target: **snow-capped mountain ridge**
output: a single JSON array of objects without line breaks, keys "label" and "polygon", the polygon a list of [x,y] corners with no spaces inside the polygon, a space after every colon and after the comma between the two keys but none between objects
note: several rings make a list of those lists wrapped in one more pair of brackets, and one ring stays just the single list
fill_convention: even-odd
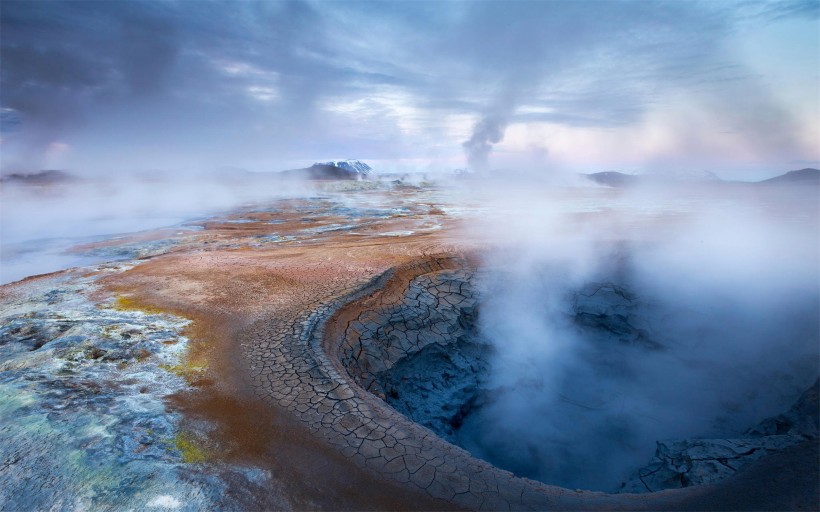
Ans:
[{"label": "snow-capped mountain ridge", "polygon": [[346,159],[348,160],[343,160],[323,162],[319,162],[313,165],[316,166],[327,166],[339,168],[354,174],[358,174],[364,176],[368,176],[373,170],[368,164],[354,159]]}]

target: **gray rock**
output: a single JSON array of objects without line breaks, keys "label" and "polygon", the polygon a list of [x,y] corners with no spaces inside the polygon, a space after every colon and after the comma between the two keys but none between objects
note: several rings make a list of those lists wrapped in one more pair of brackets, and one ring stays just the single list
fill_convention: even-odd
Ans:
[{"label": "gray rock", "polygon": [[800,436],[810,439],[816,439],[819,435],[820,416],[817,415],[820,410],[820,401],[817,396],[820,392],[820,378],[812,386],[804,392],[790,410],[782,414],[765,419],[745,433],[749,436],[762,436],[789,435]]},{"label": "gray rock", "polygon": [[638,470],[618,491],[624,492],[642,493],[712,483],[732,475],[740,468],[769,454],[778,452],[809,439],[818,439],[818,391],[820,384],[818,379],[798,400],[788,412],[766,419],[745,433],[742,437],[731,439],[690,439],[659,441],[655,455],[649,465]]},{"label": "gray rock", "polygon": [[662,348],[662,344],[654,338],[650,321],[649,306],[639,301],[637,296],[624,287],[608,282],[595,282],[585,285],[571,296],[573,322],[583,329],[604,334],[609,339],[613,337],[624,344],[638,345],[653,349]]},{"label": "gray rock", "polygon": [[348,328],[346,338],[353,341],[343,358],[346,368],[362,387],[383,398],[398,411],[452,442],[455,432],[483,389],[483,381],[487,378],[490,345],[480,339],[475,331],[477,293],[472,286],[472,272],[445,270],[421,274],[410,282],[402,300],[395,304],[388,304],[363,313]]}]

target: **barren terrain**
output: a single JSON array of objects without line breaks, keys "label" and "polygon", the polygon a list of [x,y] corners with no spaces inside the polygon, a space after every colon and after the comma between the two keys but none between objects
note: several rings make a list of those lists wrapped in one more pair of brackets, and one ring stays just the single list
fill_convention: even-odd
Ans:
[{"label": "barren terrain", "polygon": [[[814,509],[818,503],[816,438],[746,466],[733,477],[708,485],[644,494],[610,494],[557,487],[523,478],[484,462],[398,411],[383,376],[404,358],[435,346],[447,347],[471,327],[464,323],[477,297],[462,284],[480,266],[489,241],[465,228],[472,214],[453,210],[422,189],[371,192],[373,207],[348,206],[322,198],[281,201],[201,222],[202,229],[176,239],[166,231],[77,248],[92,250],[170,238],[172,242],[162,253],[116,266],[104,265],[35,277],[1,287],[4,316],[4,416],[23,419],[0,429],[4,461],[0,474],[0,506],[12,509],[46,508],[61,504],[99,508],[134,507],[328,510],[563,509]],[[57,450],[48,466],[9,440],[22,437],[32,444],[44,433],[22,432],[26,411],[55,408],[49,401],[55,381],[66,388],[59,409],[83,411],[94,397],[110,393],[116,401],[138,392],[155,399],[149,422],[165,421],[164,439],[138,421],[112,432],[92,433],[75,451],[100,445],[107,456],[68,463],[74,455]],[[63,305],[37,309],[51,289],[130,318],[112,320],[102,332],[87,334],[83,315],[59,319]],[[68,361],[69,356],[53,348],[72,333],[87,352],[39,379],[51,387],[33,388],[32,377],[45,363],[35,355]],[[162,466],[165,475],[145,484],[128,476],[139,464]],[[126,348],[139,339],[147,347],[113,360],[109,339]],[[151,339],[147,329],[158,322],[177,322],[174,332]],[[60,412],[43,415],[44,432],[59,432]],[[175,362],[162,355],[162,346],[184,345]],[[41,336],[38,348],[11,349],[33,336]],[[108,476],[91,487],[82,484],[102,469]],[[605,217],[605,213],[572,213],[578,219]],[[43,485],[21,488],[23,474]],[[640,223],[668,222],[663,216],[644,219]],[[23,389],[32,397],[14,406]],[[66,324],[61,331],[47,331],[54,322]],[[124,385],[117,372],[134,373]],[[138,455],[153,450],[157,455],[143,461]],[[105,376],[79,376],[102,368]],[[174,385],[156,384],[164,373]],[[123,334],[126,320],[133,334]]]}]

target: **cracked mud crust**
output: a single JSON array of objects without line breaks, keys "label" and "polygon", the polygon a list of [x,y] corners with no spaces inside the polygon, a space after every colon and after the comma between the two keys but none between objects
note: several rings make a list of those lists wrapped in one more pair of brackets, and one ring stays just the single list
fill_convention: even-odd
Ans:
[{"label": "cracked mud crust", "polygon": [[[191,320],[181,333],[188,339],[186,357],[177,364],[197,370],[196,376],[165,399],[166,415],[178,415],[182,439],[208,458],[201,463],[185,464],[180,473],[188,482],[197,479],[221,490],[220,502],[200,493],[197,503],[229,509],[362,510],[447,510],[454,509],[515,510],[570,510],[751,509],[742,489],[760,484],[756,467],[770,459],[761,459],[720,484],[640,495],[599,493],[560,488],[520,478],[478,459],[398,412],[375,394],[388,392],[378,374],[409,352],[436,345],[469,326],[458,324],[457,317],[476,298],[450,277],[476,268],[469,255],[481,249],[484,242],[451,235],[459,223],[420,203],[395,209],[392,214],[358,212],[354,222],[345,210],[292,203],[276,211],[248,212],[238,219],[207,221],[203,230],[174,246],[174,251],[156,256],[122,272],[97,275],[98,298],[128,297],[131,303]],[[766,510],[816,506],[816,488],[796,480],[778,482],[777,494],[760,506]],[[393,318],[393,332],[382,331],[384,315],[399,313],[415,299],[428,312],[416,318]],[[3,287],[4,299],[40,285],[47,289],[58,274]],[[790,450],[781,455],[809,476],[817,474],[816,456],[809,464],[804,451]],[[413,319],[429,323],[433,338],[414,337]],[[454,306],[446,321],[432,314],[445,303]],[[0,475],[19,466],[20,460],[0,461]],[[116,504],[144,505],[119,496]],[[25,342],[37,345],[43,341],[35,335]],[[338,228],[356,222],[356,230]],[[415,230],[412,235],[384,235]],[[424,230],[435,221],[437,228]]]}]

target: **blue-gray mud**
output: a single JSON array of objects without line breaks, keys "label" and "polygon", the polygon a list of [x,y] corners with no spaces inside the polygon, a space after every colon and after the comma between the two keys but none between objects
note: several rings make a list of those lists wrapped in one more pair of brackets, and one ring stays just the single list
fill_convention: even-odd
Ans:
[{"label": "blue-gray mud", "polygon": [[[495,423],[504,423],[504,418],[486,416],[499,412],[499,402],[514,400],[521,390],[492,383],[493,362],[500,347],[485,340],[479,325],[482,274],[467,268],[447,268],[421,274],[410,280],[403,294],[368,302],[354,319],[346,317],[340,359],[347,371],[360,386],[390,404],[398,412],[435,432],[441,438],[468,449],[471,453],[517,475],[533,478],[540,460],[538,449],[527,449],[526,437],[502,437],[490,430]],[[716,483],[763,457],[818,438],[817,382],[787,411],[762,421],[759,425],[726,438],[659,440],[656,455],[649,465],[636,471],[617,491],[639,493]],[[567,322],[590,341],[586,363],[601,378],[614,367],[625,372],[631,358],[649,357],[653,353],[666,350],[655,308],[626,287],[612,282],[592,282],[567,295]],[[574,408],[586,409],[590,406],[566,399],[567,405],[534,415],[530,428],[536,430],[555,421],[549,414],[566,414]],[[556,453],[567,449],[569,460],[576,446],[549,448]],[[567,393],[574,392],[569,386],[583,385],[577,381],[568,381]],[[592,474],[597,468],[587,466],[586,470]],[[580,415],[575,420],[585,422],[586,416]],[[596,419],[598,411],[586,412]],[[537,382],[527,384],[539,390]]]}]

